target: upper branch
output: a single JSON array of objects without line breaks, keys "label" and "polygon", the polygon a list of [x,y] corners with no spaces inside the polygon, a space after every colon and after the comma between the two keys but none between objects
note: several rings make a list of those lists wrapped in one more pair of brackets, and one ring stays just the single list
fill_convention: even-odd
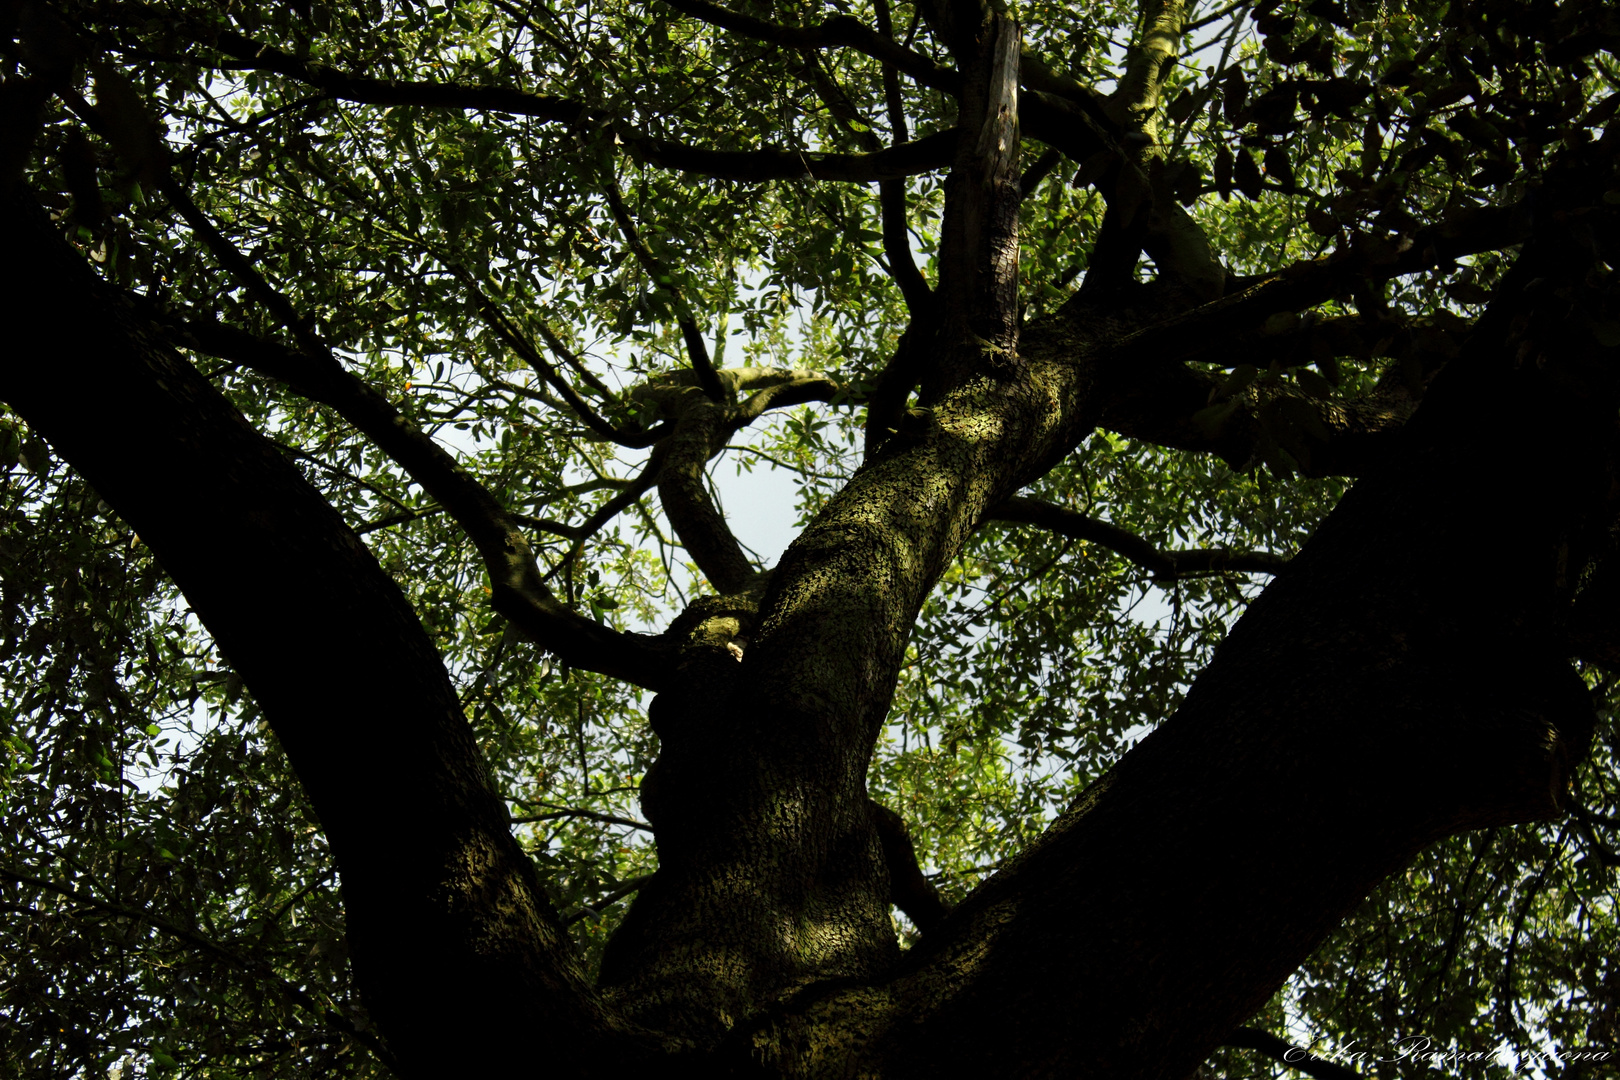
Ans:
[{"label": "upper branch", "polygon": [[1102,400],[1101,426],[1125,436],[1176,449],[1215,453],[1237,469],[1245,466],[1280,441],[1285,442],[1307,476],[1362,475],[1387,453],[1391,437],[1405,426],[1416,404],[1411,395],[1377,392],[1360,399],[1317,398],[1285,384],[1255,382],[1225,401],[1229,407],[1211,415],[1211,405],[1218,405],[1223,376],[1197,371],[1173,360],[1151,359],[1134,363],[1126,373],[1116,373]]},{"label": "upper branch", "polygon": [[1161,551],[1140,536],[1105,521],[1034,498],[1014,497],[988,509],[983,520],[1033,524],[1069,538],[1095,543],[1112,551],[1151,572],[1156,580],[1165,581],[1224,572],[1278,573],[1289,563],[1286,557],[1264,552],[1247,552],[1218,549],[1179,551]]},{"label": "upper branch", "polygon": [[672,658],[654,637],[617,631],[569,609],[545,586],[514,517],[441,446],[394,407],[380,392],[332,361],[314,357],[206,318],[168,325],[178,343],[237,363],[287,384],[304,397],[327,405],[369,438],[414,479],[457,521],[477,547],[491,575],[494,605],[529,636],[569,664],[656,689],[667,679]]},{"label": "upper branch", "polygon": [[848,14],[834,16],[811,28],[792,27],[737,13],[706,0],[664,0],[675,10],[739,35],[801,50],[817,50],[835,47],[850,47],[906,74],[920,84],[954,94],[960,91],[961,80],[959,72],[939,66],[926,56],[900,45],[887,32],[875,32]]},{"label": "upper branch", "polygon": [[309,61],[227,30],[213,38],[216,47],[239,62],[235,66],[272,71],[323,90],[335,98],[363,104],[417,106],[507,113],[567,124],[592,124],[611,129],[638,159],[657,167],[699,173],[721,179],[754,181],[809,178],[863,183],[897,178],[947,167],[955,138],[949,131],[871,154],[816,153],[786,150],[718,151],[650,136],[623,123],[610,113],[573,100],[524,92],[507,87],[380,79],[350,73]]},{"label": "upper branch", "polygon": [[1121,344],[1134,356],[1156,356],[1169,359],[1198,360],[1209,349],[1222,348],[1230,336],[1257,331],[1273,314],[1301,312],[1351,290],[1357,280],[1383,280],[1444,265],[1462,256],[1506,248],[1530,238],[1533,210],[1522,202],[1505,206],[1468,209],[1408,236],[1391,239],[1360,237],[1326,257],[1298,261],[1238,291],[1142,329]]},{"label": "upper branch", "polygon": [[[513,515],[448,453],[364,381],[347,371],[314,329],[313,319],[298,315],[292,304],[198,208],[170,170],[160,146],[152,150],[147,164],[164,194],[223,266],[292,333],[302,350],[292,350],[205,319],[180,327],[197,348],[236,360],[288,384],[308,398],[328,404],[410,474],[462,526],[479,551],[491,576],[494,604],[536,642],[581,667],[656,689],[668,675],[670,656],[654,639],[616,631],[567,608],[544,586],[531,551]],[[591,425],[612,437],[617,433],[591,410],[531,347],[524,354]],[[503,338],[521,353],[527,346],[480,291],[473,290]],[[63,91],[71,108],[93,127],[105,128],[106,118],[74,92]]]},{"label": "upper branch", "polygon": [[1355,1070],[1306,1052],[1300,1047],[1266,1031],[1251,1027],[1236,1028],[1223,1044],[1232,1047],[1256,1050],[1317,1080],[1362,1080],[1362,1075]]},{"label": "upper branch", "polygon": [[[516,328],[493,301],[478,286],[472,276],[456,268],[456,272],[469,292],[484,319],[500,338],[557,392],[572,411],[598,436],[624,446],[636,447],[646,445],[644,433],[620,431],[594,410]],[[584,368],[549,328],[543,327],[542,332],[550,346],[578,368]],[[592,381],[595,386],[602,386],[593,376]]]},{"label": "upper branch", "polygon": [[[708,461],[722,451],[733,434],[771,409],[833,398],[841,389],[835,381],[813,372],[760,368],[723,369],[716,374],[726,389],[718,402],[699,392],[686,372],[677,372],[635,389],[632,395],[657,404],[665,414],[674,417],[674,433],[662,442],[644,478],[656,479],[662,507],[676,533],[699,568],[720,593],[732,595],[747,591],[758,579],[758,571],[744,553],[709,490],[704,469]],[[730,404],[740,391],[752,391],[741,404]]]}]

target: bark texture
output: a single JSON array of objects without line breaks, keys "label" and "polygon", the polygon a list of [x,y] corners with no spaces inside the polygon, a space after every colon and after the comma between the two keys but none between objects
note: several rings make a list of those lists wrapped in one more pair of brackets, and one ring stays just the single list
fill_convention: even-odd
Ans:
[{"label": "bark texture", "polygon": [[[534,1070],[615,1077],[646,1070],[783,1077],[1085,1076],[1094,1080],[1180,1080],[1270,995],[1351,906],[1432,840],[1465,829],[1550,817],[1591,733],[1591,704],[1564,657],[1602,618],[1569,616],[1582,569],[1605,551],[1616,510],[1616,354],[1590,328],[1616,307],[1589,226],[1614,148],[1580,157],[1543,189],[1518,267],[1423,403],[1322,404],[1315,468],[1367,474],[1235,628],[1176,715],[1079,799],[1041,839],[900,954],[888,919],[892,899],[917,894],[896,823],[871,807],[864,780],[919,608],[971,532],[1100,425],[1246,461],[1260,437],[1252,422],[1204,432],[1192,421],[1219,381],[1181,365],[1185,342],[1330,297],[1363,262],[1322,260],[1220,300],[1225,279],[1175,211],[1142,186],[1137,161],[1120,158],[1094,279],[1054,317],[1025,328],[1017,308],[1018,28],[987,5],[942,0],[926,10],[958,55],[962,106],[944,224],[938,329],[914,325],[892,402],[896,426],[763,581],[738,548],[703,485],[703,465],[731,433],[776,401],[824,399],[834,388],[807,373],[694,370],[690,383],[658,388],[675,428],[649,471],[683,540],[726,597],[694,608],[660,646],[599,635],[591,649],[652,651],[624,672],[660,692],[649,713],[663,752],[642,793],[661,861],[609,949],[599,991],[583,981],[532,867],[514,841],[440,660],[403,597],[338,515],[193,367],[160,345],[33,208],[11,201],[0,212],[0,240],[21,273],[2,296],[10,325],[39,328],[0,363],[0,393],[60,450],[151,546],[262,705],[326,827],[341,870],[353,954],[368,1008],[410,1076],[507,1076]],[[330,369],[296,370],[311,396],[338,397],[453,501],[459,479],[427,437],[408,436]],[[1122,92],[1122,124],[1144,134],[1183,21],[1180,4],[1158,4]],[[475,533],[502,603],[546,613],[515,527],[492,498]],[[1151,286],[1134,281],[1140,251],[1161,244],[1165,274]],[[1603,565],[1583,604],[1613,594]],[[550,626],[596,631],[559,611]],[[909,152],[940,154],[936,135]]]}]

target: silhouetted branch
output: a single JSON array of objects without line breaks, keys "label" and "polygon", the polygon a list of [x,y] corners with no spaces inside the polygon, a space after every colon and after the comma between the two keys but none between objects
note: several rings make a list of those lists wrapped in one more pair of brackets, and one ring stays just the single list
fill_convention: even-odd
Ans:
[{"label": "silhouetted branch", "polygon": [[639,890],[653,879],[653,874],[648,874],[627,880],[614,889],[596,899],[593,905],[582,904],[580,909],[564,918],[564,925],[571,925],[590,915],[601,915],[598,909],[606,907],[622,898]]},{"label": "silhouetted branch", "polygon": [[1160,581],[1227,572],[1241,572],[1275,574],[1286,568],[1288,558],[1264,552],[1243,552],[1218,549],[1165,552],[1133,533],[1107,522],[1033,498],[1014,497],[988,509],[983,519],[1036,525],[1063,536],[1097,544],[1148,570]]},{"label": "silhouetted branch", "polygon": [[900,45],[887,33],[875,32],[851,16],[836,15],[811,28],[792,27],[737,13],[706,0],[664,0],[675,10],[742,36],[801,50],[818,50],[835,47],[850,47],[905,73],[920,84],[954,94],[960,90],[960,73],[939,66],[926,56]]},{"label": "silhouetted branch", "polygon": [[1355,1070],[1315,1056],[1304,1049],[1268,1032],[1250,1027],[1242,1027],[1235,1030],[1225,1041],[1226,1046],[1255,1050],[1317,1080],[1363,1080],[1362,1075]]}]

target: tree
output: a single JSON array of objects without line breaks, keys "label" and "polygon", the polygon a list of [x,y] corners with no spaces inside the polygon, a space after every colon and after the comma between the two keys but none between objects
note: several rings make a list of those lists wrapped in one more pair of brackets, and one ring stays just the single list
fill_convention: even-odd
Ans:
[{"label": "tree", "polygon": [[[20,1075],[620,1075],[1180,1077],[1248,1068],[1303,1036],[1376,1049],[1380,1076],[1424,1073],[1413,1035],[1448,1053],[1542,1052],[1546,1077],[1611,1069],[1620,1011],[1616,893],[1615,575],[1617,358],[1616,14],[1601,6],[1542,2],[1077,5],[712,3],[256,5],[63,1],[8,6],[3,138],[7,288],[5,556],[6,1064]],[[803,531],[768,570],[737,541],[708,475],[720,456],[797,475]]]}]

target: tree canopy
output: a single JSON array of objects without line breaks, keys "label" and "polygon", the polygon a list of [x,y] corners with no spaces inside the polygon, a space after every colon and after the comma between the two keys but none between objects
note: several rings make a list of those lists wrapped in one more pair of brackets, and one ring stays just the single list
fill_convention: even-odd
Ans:
[{"label": "tree canopy", "polygon": [[[17,0],[0,8],[0,231],[11,268],[0,389],[0,1069],[18,1077],[629,1075],[1239,1077],[1305,1068],[1312,1075],[1601,1077],[1620,1061],[1620,617],[1620,312],[1613,269],[1620,246],[1620,16],[1612,6],[1543,0],[1004,3],[999,0],[354,0],[263,5],[203,0]],[[738,542],[743,472],[792,495],[799,538],[776,560]]]}]

